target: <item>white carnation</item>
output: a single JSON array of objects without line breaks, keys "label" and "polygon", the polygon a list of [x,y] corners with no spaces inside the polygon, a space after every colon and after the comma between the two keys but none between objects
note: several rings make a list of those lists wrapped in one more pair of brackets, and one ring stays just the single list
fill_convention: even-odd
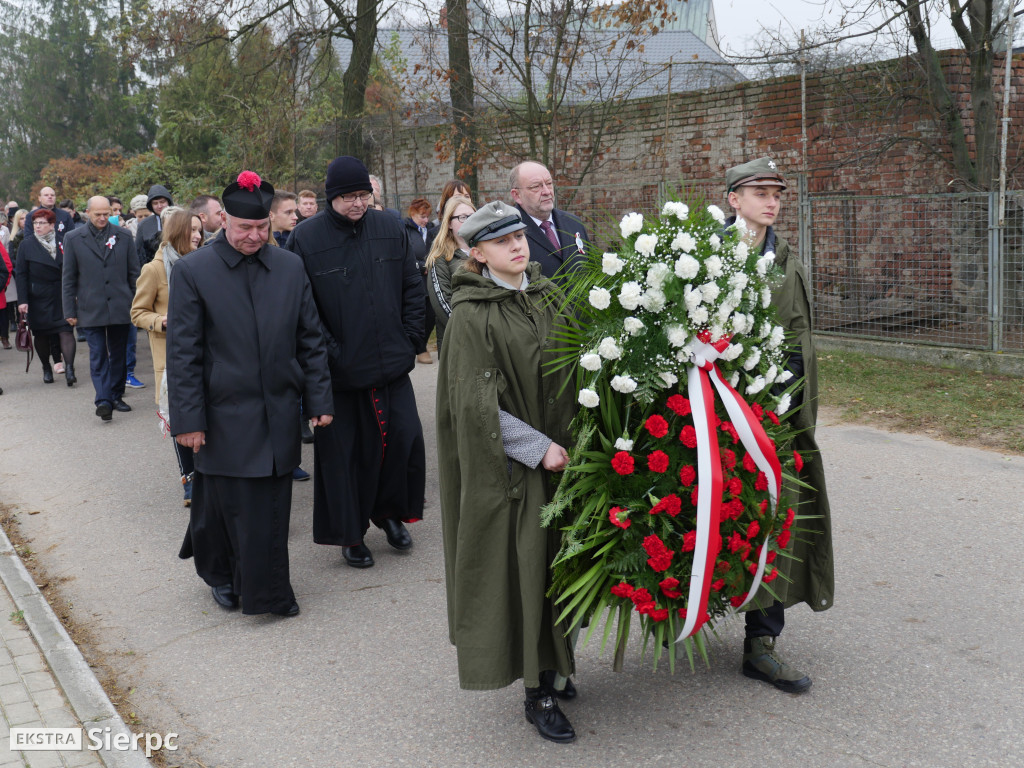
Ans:
[{"label": "white carnation", "polygon": [[749,246],[742,240],[736,244],[734,251],[735,258],[740,261],[745,261],[749,254]]},{"label": "white carnation", "polygon": [[729,384],[734,388],[736,387],[739,381],[740,375],[739,371],[734,371],[729,379]]},{"label": "white carnation", "polygon": [[767,384],[770,385],[776,380],[778,372],[778,367],[774,364],[772,364],[764,375]]},{"label": "white carnation", "polygon": [[614,275],[619,273],[624,268],[625,264],[615,253],[604,253],[602,257],[602,271],[608,275]]},{"label": "white carnation", "polygon": [[761,299],[762,307],[766,309],[770,306],[771,300],[771,291],[767,286],[762,289],[761,295]]},{"label": "white carnation", "polygon": [[640,304],[642,293],[641,285],[633,280],[622,285],[618,299],[622,307],[630,311],[635,310]]},{"label": "white carnation", "polygon": [[620,231],[623,238],[628,238],[632,235],[641,231],[643,227],[643,217],[640,213],[632,212],[624,216],[620,223]]},{"label": "white carnation", "polygon": [[708,277],[714,279],[720,277],[723,272],[723,263],[720,257],[716,256],[712,256],[705,261],[705,269],[706,267]]},{"label": "white carnation", "polygon": [[731,288],[743,290],[747,286],[749,279],[745,273],[740,272],[733,274],[729,277],[728,282]]},{"label": "white carnation", "polygon": [[591,389],[585,388],[580,390],[578,398],[578,402],[583,406],[589,408],[597,407],[600,401],[597,393]]},{"label": "white carnation", "polygon": [[652,287],[660,288],[671,273],[668,265],[660,262],[651,266],[647,273],[647,284]]},{"label": "white carnation", "polygon": [[783,343],[785,334],[784,329],[780,326],[775,326],[772,330],[772,332],[767,344],[770,348],[775,349],[779,347]]},{"label": "white carnation", "polygon": [[692,312],[703,302],[703,297],[700,288],[694,288],[688,284],[684,289],[684,302],[688,311],[688,312]]},{"label": "white carnation", "polygon": [[612,378],[610,384],[613,389],[621,393],[627,394],[635,391],[637,387],[637,383],[632,377],[617,375]]},{"label": "white carnation", "polygon": [[756,271],[759,277],[764,277],[766,274],[768,269],[774,261],[775,257],[774,253],[769,252],[762,256],[756,263]]},{"label": "white carnation", "polygon": [[760,360],[761,356],[761,352],[759,348],[754,348],[750,356],[744,361],[743,366],[744,369],[749,371],[756,367]]},{"label": "white carnation", "polygon": [[724,224],[725,220],[725,215],[721,208],[715,205],[708,205],[707,210],[712,216],[719,224]]},{"label": "white carnation", "polygon": [[661,380],[663,381],[666,388],[674,386],[678,381],[678,377],[674,374],[670,372],[660,372],[658,375]]},{"label": "white carnation", "polygon": [[692,252],[696,246],[696,241],[687,231],[680,230],[670,244],[671,249],[688,253]]},{"label": "white carnation", "polygon": [[580,359],[580,364],[583,369],[590,371],[596,371],[600,369],[602,365],[600,355],[592,353],[586,353]]},{"label": "white carnation", "polygon": [[719,297],[721,290],[717,284],[713,282],[709,282],[699,287],[704,302],[712,303]]},{"label": "white carnation", "polygon": [[746,389],[746,394],[751,395],[760,392],[766,385],[764,377],[758,376],[750,383]]},{"label": "white carnation", "polygon": [[683,254],[676,262],[674,271],[677,276],[685,281],[693,278],[699,273],[700,264],[696,259],[691,256]]},{"label": "white carnation", "polygon": [[662,210],[662,215],[665,216],[672,215],[681,220],[686,218],[688,216],[689,210],[685,204],[677,201],[666,202]]},{"label": "white carnation", "polygon": [[794,377],[793,372],[787,369],[782,371],[781,375],[779,377],[778,381],[784,383],[788,381]]},{"label": "white carnation", "polygon": [[663,291],[655,287],[650,287],[644,294],[641,300],[642,305],[648,312],[657,313],[663,310],[666,304],[666,297]]},{"label": "white carnation", "polygon": [[687,329],[681,325],[673,324],[666,329],[666,335],[671,345],[675,347],[682,347],[687,343],[689,336]]},{"label": "white carnation", "polygon": [[780,416],[785,414],[789,410],[791,403],[791,398],[789,393],[786,393],[780,398],[775,410],[776,410],[776,414]]},{"label": "white carnation", "polygon": [[598,347],[598,354],[602,357],[608,360],[613,360],[618,359],[621,355],[622,351],[611,336],[603,338]]},{"label": "white carnation", "polygon": [[614,446],[617,450],[624,451],[631,451],[633,447],[634,441],[621,437],[616,439]]},{"label": "white carnation", "polygon": [[714,343],[720,340],[727,335],[726,329],[719,325],[712,325],[709,330],[710,336],[710,343]]},{"label": "white carnation", "polygon": [[709,239],[710,244],[712,248],[716,250],[720,247],[721,243],[721,238],[717,235],[712,235]]},{"label": "white carnation", "polygon": [[731,344],[721,353],[720,358],[725,361],[732,361],[738,358],[743,351],[744,348],[742,344],[736,343]]},{"label": "white carnation", "polygon": [[604,310],[608,308],[611,302],[611,295],[609,291],[603,288],[595,287],[589,293],[589,301],[592,306],[599,310]]},{"label": "white carnation", "polygon": [[747,325],[747,316],[742,313],[736,313],[731,318],[731,326],[734,332],[741,335],[746,334],[748,330]]},{"label": "white carnation", "polygon": [[767,337],[771,334],[773,327],[769,321],[764,321],[758,333],[758,338],[763,339]]},{"label": "white carnation", "polygon": [[632,336],[636,336],[640,334],[645,327],[642,321],[634,317],[631,316],[624,319],[623,324],[624,330]]},{"label": "white carnation", "polygon": [[700,306],[688,313],[690,318],[694,324],[699,325],[706,323],[709,317],[707,309],[703,306]]},{"label": "white carnation", "polygon": [[739,289],[732,289],[727,296],[726,301],[727,302],[732,305],[735,306],[739,305],[742,301],[742,291]]},{"label": "white carnation", "polygon": [[635,250],[643,256],[650,257],[654,255],[657,245],[657,235],[645,234],[637,237],[634,246]]}]

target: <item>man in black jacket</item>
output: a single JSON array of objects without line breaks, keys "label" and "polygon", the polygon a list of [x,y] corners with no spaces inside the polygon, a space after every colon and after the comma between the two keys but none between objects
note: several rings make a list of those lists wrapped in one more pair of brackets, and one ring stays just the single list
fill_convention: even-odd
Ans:
[{"label": "man in black jacket", "polygon": [[160,244],[162,227],[161,212],[173,202],[169,191],[163,185],[154,185],[149,188],[146,206],[154,215],[143,220],[139,223],[135,237],[139,264],[140,268],[152,260]]},{"label": "man in black jacket", "polygon": [[54,231],[57,243],[62,245],[65,235],[75,229],[75,223],[70,213],[56,205],[56,193],[53,188],[46,186],[41,189],[38,195],[38,205],[26,217],[23,228],[29,237],[32,232],[32,218],[35,211],[44,208],[53,211],[57,217]]},{"label": "man in black jacket", "polygon": [[287,543],[292,489],[292,472],[300,460],[299,400],[318,428],[330,424],[332,411],[326,349],[303,264],[292,254],[269,243],[269,210],[274,188],[248,170],[224,190],[225,227],[211,243],[181,258],[171,273],[167,345],[167,366],[170,425],[177,442],[195,452],[195,474],[189,527],[179,557],[194,556],[197,573],[211,588],[215,601],[227,609],[241,606],[244,614],[272,613],[292,617],[300,612],[289,579]]},{"label": "man in black jacket", "polygon": [[590,240],[582,222],[572,214],[555,208],[555,195],[552,175],[546,167],[537,162],[524,162],[513,168],[510,174],[510,194],[520,211],[527,226],[526,231],[531,260],[540,263],[543,275],[560,283],[564,275],[582,261],[584,249]]},{"label": "man in black jacket", "polygon": [[131,234],[125,229],[109,224],[110,206],[106,196],[95,196],[89,199],[86,209],[87,225],[74,230],[65,238],[63,249],[62,289],[64,316],[72,326],[80,326],[85,333],[90,355],[90,371],[95,391],[96,415],[105,421],[111,420],[113,410],[126,412],[132,409],[123,399],[127,372],[126,357],[130,323],[130,312],[140,271]]},{"label": "man in black jacket", "polygon": [[327,208],[294,228],[287,247],[303,258],[324,329],[330,361],[336,424],[316,431],[314,475],[314,539],[317,543],[342,546],[346,562],[353,567],[369,567],[375,563],[363,540],[371,522],[384,529],[388,543],[402,551],[412,546],[412,539],[403,523],[422,519],[425,482],[425,452],[423,435],[409,374],[423,336],[424,290],[403,224],[386,213],[370,209],[372,190],[367,168],[355,157],[339,157],[329,165],[326,181]]}]

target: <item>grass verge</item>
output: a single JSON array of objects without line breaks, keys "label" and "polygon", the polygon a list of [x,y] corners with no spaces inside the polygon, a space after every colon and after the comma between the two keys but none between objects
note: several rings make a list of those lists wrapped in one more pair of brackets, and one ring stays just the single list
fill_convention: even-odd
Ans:
[{"label": "grass verge", "polygon": [[895,431],[921,433],[946,441],[1010,453],[1024,454],[1024,382],[1016,378],[886,359],[854,352],[838,351],[819,355],[820,405],[835,411],[842,421],[868,424]]}]

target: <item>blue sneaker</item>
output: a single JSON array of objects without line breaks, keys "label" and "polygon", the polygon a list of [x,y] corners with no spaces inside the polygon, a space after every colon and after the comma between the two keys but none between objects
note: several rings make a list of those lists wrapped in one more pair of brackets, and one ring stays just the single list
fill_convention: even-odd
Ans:
[{"label": "blue sneaker", "polygon": [[310,474],[302,469],[301,467],[297,467],[293,470],[292,475],[293,481],[305,481],[310,479]]},{"label": "blue sneaker", "polygon": [[127,375],[125,383],[127,387],[132,388],[144,388],[146,385],[139,380],[131,373]]}]

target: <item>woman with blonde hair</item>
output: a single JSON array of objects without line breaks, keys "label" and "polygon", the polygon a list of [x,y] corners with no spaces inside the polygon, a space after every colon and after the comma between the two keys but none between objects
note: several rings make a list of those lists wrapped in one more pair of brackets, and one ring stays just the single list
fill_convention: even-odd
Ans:
[{"label": "woman with blonde hair", "polygon": [[[179,209],[163,220],[162,241],[152,261],[143,266],[137,282],[136,294],[131,309],[131,320],[134,325],[147,331],[150,341],[156,385],[156,401],[159,410],[163,378],[166,364],[166,338],[169,292],[173,267],[180,257],[196,249],[201,243],[203,235],[202,222],[199,217],[185,210]],[[192,451],[171,440],[177,455],[184,493],[184,504],[187,508],[191,504],[191,486],[194,467]]]},{"label": "woman with blonde hair", "polygon": [[443,209],[438,230],[426,261],[426,267],[428,274],[428,295],[435,314],[437,347],[440,354],[444,331],[451,313],[452,276],[456,269],[469,258],[469,247],[459,233],[462,225],[476,209],[468,196],[456,195],[449,198]]}]

